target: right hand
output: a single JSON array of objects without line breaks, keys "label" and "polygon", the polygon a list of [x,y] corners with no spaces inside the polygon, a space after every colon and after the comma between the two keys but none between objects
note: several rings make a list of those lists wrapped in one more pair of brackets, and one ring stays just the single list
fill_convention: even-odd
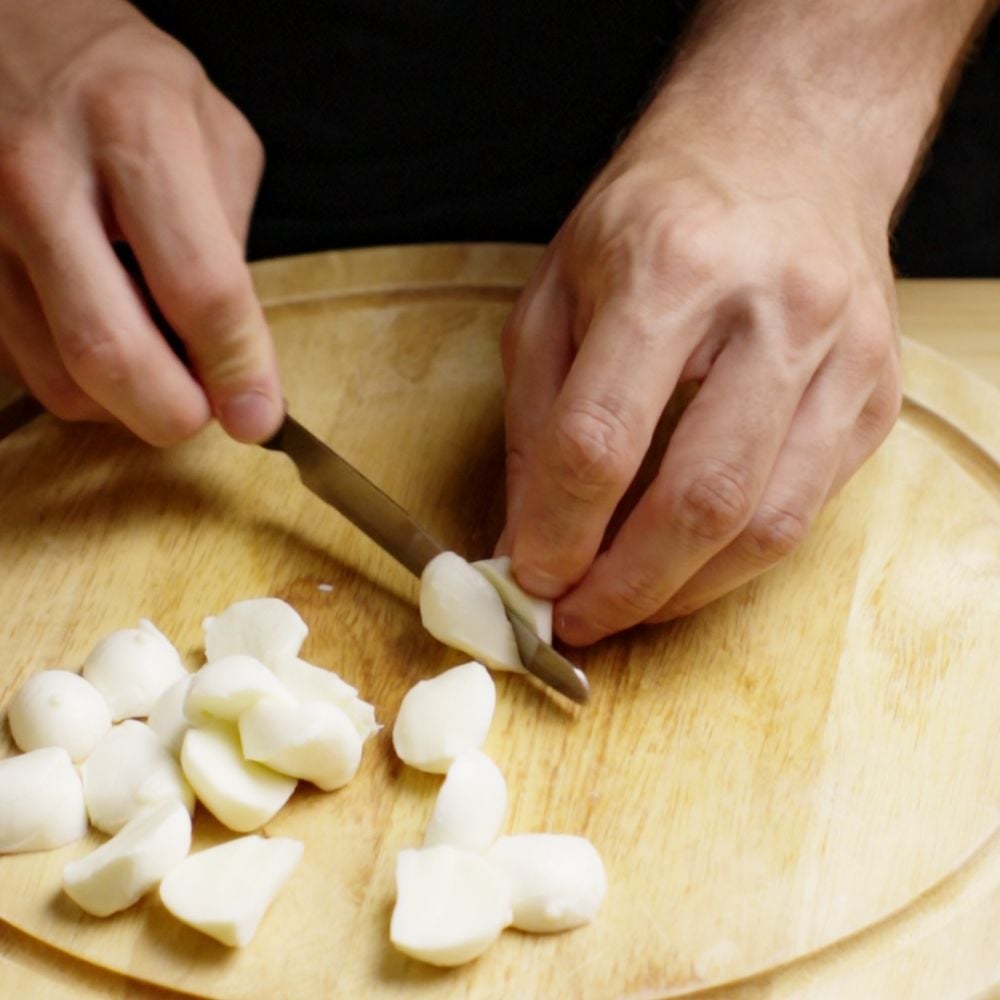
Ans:
[{"label": "right hand", "polygon": [[[0,369],[21,382],[50,411],[67,420],[115,419],[152,444],[167,445],[192,436],[215,415],[234,438],[246,441],[263,440],[275,430],[282,416],[281,393],[270,335],[244,259],[244,244],[263,165],[262,145],[243,115],[212,85],[193,55],[122,0],[0,0],[0,279]],[[186,345],[193,372],[187,370],[160,335],[111,245],[118,239],[130,243],[157,304]]]}]

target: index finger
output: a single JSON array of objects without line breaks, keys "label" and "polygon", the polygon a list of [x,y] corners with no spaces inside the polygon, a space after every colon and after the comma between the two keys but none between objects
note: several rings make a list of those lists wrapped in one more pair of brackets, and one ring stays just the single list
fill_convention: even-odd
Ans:
[{"label": "index finger", "polygon": [[134,119],[132,144],[142,152],[140,158],[124,153],[121,142],[97,144],[97,157],[116,220],[136,254],[148,286],[165,317],[185,343],[192,366],[209,399],[213,411],[228,432],[238,440],[259,441],[273,433],[281,419],[283,407],[272,343],[263,311],[257,299],[239,240],[231,227],[214,182],[198,123],[191,109],[166,107],[160,115]]}]

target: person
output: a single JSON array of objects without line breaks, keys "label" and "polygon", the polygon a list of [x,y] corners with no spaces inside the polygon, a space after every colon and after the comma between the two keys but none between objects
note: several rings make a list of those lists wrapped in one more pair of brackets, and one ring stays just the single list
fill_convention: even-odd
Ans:
[{"label": "person", "polygon": [[[281,420],[282,396],[270,335],[245,264],[245,247],[284,252],[389,240],[546,237],[548,246],[504,328],[508,516],[502,539],[522,586],[556,601],[556,633],[570,644],[586,645],[630,626],[686,615],[761,573],[798,546],[820,509],[879,446],[900,408],[900,360],[889,234],[967,50],[991,12],[984,0],[740,0],[703,0],[695,5],[519,2],[481,11],[437,0],[408,3],[194,4],[113,0],[0,1],[0,368],[14,375],[52,412],[68,420],[115,419],[153,445],[167,446],[197,433],[213,416],[238,441],[266,439]],[[670,395],[687,379],[699,383],[654,476],[608,545],[602,542],[613,513],[636,475]],[[184,368],[159,336],[112,247],[129,242],[158,305],[185,343],[193,369]]]}]

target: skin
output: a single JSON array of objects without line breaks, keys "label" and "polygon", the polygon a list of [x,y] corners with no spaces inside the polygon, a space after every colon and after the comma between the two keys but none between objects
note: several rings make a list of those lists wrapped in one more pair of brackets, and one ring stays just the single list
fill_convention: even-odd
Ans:
[{"label": "skin", "polygon": [[[555,630],[567,643],[585,645],[642,622],[660,622],[693,612],[774,565],[801,542],[818,512],[881,443],[897,417],[901,399],[898,325],[888,235],[893,214],[937,116],[952,68],[985,10],[982,2],[799,0],[705,2],[682,54],[650,106],[553,240],[507,323],[502,344],[507,382],[508,522],[500,547],[511,552],[514,574],[525,590],[556,600]],[[684,379],[701,384],[667,447],[657,474],[607,547],[601,544],[612,514],[638,470],[668,399]]]},{"label": "skin", "polygon": [[[20,380],[49,410],[66,419],[117,419],[153,445],[168,445],[192,436],[214,415],[236,439],[259,441],[275,431],[283,406],[271,340],[244,261],[244,243],[263,164],[262,146],[244,117],[211,85],[194,57],[120,0],[0,0],[4,36],[0,60],[0,368]],[[110,240],[128,239],[161,310],[185,342],[194,372],[189,372],[172,354],[148,316],[133,285],[115,257]]]},{"label": "skin", "polygon": [[[739,0],[705,0],[688,39],[657,95],[557,234],[507,322],[502,349],[507,382],[508,521],[500,547],[511,552],[516,577],[529,592],[556,600],[556,633],[572,644],[587,644],[633,625],[687,614],[767,569],[799,544],[819,510],[876,448],[892,425],[900,405],[898,330],[887,239],[892,217],[935,120],[955,62],[987,9],[982,0]],[[239,441],[260,441],[275,431],[283,410],[271,339],[244,260],[245,238],[263,164],[261,144],[242,114],[213,87],[192,55],[120,0],[0,0],[0,370],[12,374],[60,418],[117,420],[154,445],[168,445],[192,436],[214,417]],[[640,466],[667,400],[684,379],[700,383],[655,476],[607,548],[601,543],[613,512]],[[191,371],[172,356],[110,245],[119,238],[130,242],[158,305],[186,344]]]}]

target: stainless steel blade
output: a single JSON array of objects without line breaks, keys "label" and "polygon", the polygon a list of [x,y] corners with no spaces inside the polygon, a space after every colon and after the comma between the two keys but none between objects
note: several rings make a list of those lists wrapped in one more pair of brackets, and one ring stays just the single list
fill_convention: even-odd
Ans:
[{"label": "stainless steel blade", "polygon": [[[344,459],[287,413],[283,423],[272,439],[263,443],[266,448],[286,454],[295,464],[304,485],[325,502],[336,509],[418,578],[430,560],[445,549],[416,523],[406,511]],[[529,626],[507,608],[521,658],[526,670],[552,688],[581,703],[589,697],[589,686],[583,673],[536,634]]]}]

